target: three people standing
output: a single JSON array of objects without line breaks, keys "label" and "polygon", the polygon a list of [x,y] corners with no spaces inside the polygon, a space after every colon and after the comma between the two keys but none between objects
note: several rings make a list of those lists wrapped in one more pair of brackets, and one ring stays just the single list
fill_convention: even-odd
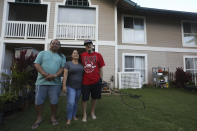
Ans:
[{"label": "three people standing", "polygon": [[[87,115],[86,110],[87,106],[87,102],[89,99],[90,94],[92,99],[91,111],[91,115],[92,119],[96,119],[95,110],[96,100],[101,98],[101,86],[103,75],[103,67],[105,64],[103,58],[101,54],[93,51],[93,44],[91,40],[85,40],[84,45],[86,50],[87,51],[81,54],[81,58],[82,66],[79,62],[79,54],[77,50],[72,51],[72,61],[66,63],[66,59],[64,55],[60,53],[59,48],[60,50],[60,42],[56,39],[51,41],[50,46],[50,51],[43,51],[39,53],[35,61],[35,67],[38,72],[38,75],[36,83],[36,88],[35,107],[37,114],[37,118],[32,126],[32,130],[38,127],[42,121],[42,107],[44,102],[47,95],[49,95],[51,106],[51,121],[53,126],[58,124],[56,117],[57,106],[58,100],[61,90],[61,84],[63,92],[67,92],[67,120],[66,124],[69,125],[72,119],[77,120],[76,114],[77,112],[77,107],[80,96],[82,93],[82,104],[83,116],[82,121],[85,122],[87,121]],[[64,70],[63,86],[62,84],[60,78],[63,72]]]}]

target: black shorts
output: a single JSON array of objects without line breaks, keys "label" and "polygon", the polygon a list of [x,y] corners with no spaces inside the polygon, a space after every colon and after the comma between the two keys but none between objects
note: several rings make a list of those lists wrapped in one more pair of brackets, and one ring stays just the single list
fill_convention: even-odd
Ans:
[{"label": "black shorts", "polygon": [[83,85],[82,88],[81,92],[82,94],[82,101],[88,101],[89,99],[90,94],[91,94],[91,98],[94,99],[100,99],[101,97],[101,93],[102,89],[101,86],[101,81],[99,80],[100,81],[96,83],[91,85]]}]

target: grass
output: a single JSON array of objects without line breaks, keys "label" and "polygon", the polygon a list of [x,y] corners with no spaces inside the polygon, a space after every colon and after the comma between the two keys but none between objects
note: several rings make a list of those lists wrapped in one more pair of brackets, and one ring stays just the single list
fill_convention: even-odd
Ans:
[{"label": "grass", "polygon": [[[132,94],[137,94],[143,96],[139,99],[143,100],[147,108],[144,111],[142,104],[138,101],[127,96],[123,96],[122,98],[118,95],[103,96],[101,100],[98,101],[96,110],[97,118],[96,120],[91,120],[90,116],[87,123],[80,122],[82,120],[72,121],[71,126],[67,127],[65,126],[66,108],[66,98],[62,96],[59,103],[58,118],[60,124],[54,128],[49,122],[50,114],[49,102],[45,102],[44,115],[43,113],[44,121],[36,131],[65,131],[63,130],[70,131],[197,131],[197,92],[191,92],[181,89],[167,89],[145,88],[147,89],[131,90],[126,90],[122,91]],[[32,105],[32,107],[22,112],[17,113],[5,118],[5,124],[0,127],[1,131],[27,131],[31,130],[31,124],[34,122],[36,114]],[[79,109],[79,118],[81,118],[81,103]],[[137,109],[130,109],[134,107]],[[123,104],[124,101],[127,105]],[[90,111],[90,108],[87,109]],[[90,103],[87,104],[90,105]]]}]

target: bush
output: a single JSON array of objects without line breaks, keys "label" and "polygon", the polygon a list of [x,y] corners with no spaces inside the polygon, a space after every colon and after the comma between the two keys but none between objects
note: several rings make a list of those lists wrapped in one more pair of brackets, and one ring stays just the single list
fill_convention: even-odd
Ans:
[{"label": "bush", "polygon": [[184,88],[185,87],[187,83],[191,83],[192,81],[192,77],[191,73],[185,72],[184,72],[182,68],[178,67],[176,70],[175,75],[175,83],[176,87],[180,88]]}]

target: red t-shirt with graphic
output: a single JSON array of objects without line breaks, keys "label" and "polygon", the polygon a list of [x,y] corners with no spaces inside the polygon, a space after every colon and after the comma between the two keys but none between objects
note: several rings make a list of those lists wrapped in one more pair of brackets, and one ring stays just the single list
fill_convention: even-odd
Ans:
[{"label": "red t-shirt with graphic", "polygon": [[103,58],[100,53],[95,52],[91,53],[85,52],[81,54],[81,61],[84,68],[83,83],[83,85],[89,85],[94,84],[98,82],[100,78],[100,73],[99,75],[100,69],[100,68],[104,66],[105,64]]}]

